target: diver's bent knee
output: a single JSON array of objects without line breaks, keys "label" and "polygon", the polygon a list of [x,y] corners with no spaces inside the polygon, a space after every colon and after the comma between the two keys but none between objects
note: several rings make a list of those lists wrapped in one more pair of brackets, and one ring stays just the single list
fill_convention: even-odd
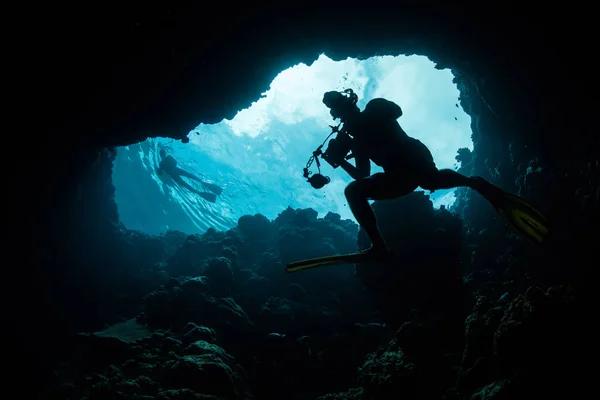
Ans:
[{"label": "diver's bent knee", "polygon": [[423,189],[431,191],[438,190],[440,185],[440,178],[438,172],[436,171],[437,172],[430,173],[419,177],[418,184]]},{"label": "diver's bent knee", "polygon": [[346,198],[353,198],[361,195],[363,191],[363,189],[360,181],[354,181],[350,183],[349,183],[344,190],[344,195],[345,193]]}]

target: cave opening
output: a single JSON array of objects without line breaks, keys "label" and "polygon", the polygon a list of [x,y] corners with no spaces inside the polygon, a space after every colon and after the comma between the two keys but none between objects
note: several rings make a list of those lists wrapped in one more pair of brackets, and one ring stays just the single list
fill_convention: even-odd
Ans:
[{"label": "cave opening", "polygon": [[[189,144],[162,137],[150,138],[143,142],[118,148],[112,176],[120,220],[127,228],[158,235],[172,229],[188,233],[203,233],[210,227],[223,231],[233,228],[241,216],[259,213],[272,220],[286,208],[314,208],[322,217],[331,210],[346,219],[354,219],[347,206],[343,194],[344,187],[352,179],[339,169],[335,170],[325,163],[322,167],[324,174],[331,177],[331,183],[320,190],[313,189],[302,177],[302,170],[308,158],[329,132],[329,125],[336,124],[321,101],[324,91],[351,89],[358,95],[361,110],[373,98],[383,97],[399,104],[405,113],[398,121],[410,136],[420,140],[429,147],[439,168],[459,168],[456,155],[460,148],[472,149],[471,117],[460,106],[460,93],[451,70],[439,68],[426,56],[378,56],[361,60],[353,58],[336,61],[322,53],[312,64],[297,64],[280,72],[259,99],[233,117],[214,124],[201,124],[188,133]],[[163,174],[159,167],[161,150],[175,157],[179,167],[206,183],[222,188],[216,202],[207,201],[197,194],[205,191],[206,185],[185,177],[185,183],[179,184]],[[441,190],[429,195],[434,207],[451,207],[455,200],[454,190]],[[382,170],[373,164],[373,173]]]}]

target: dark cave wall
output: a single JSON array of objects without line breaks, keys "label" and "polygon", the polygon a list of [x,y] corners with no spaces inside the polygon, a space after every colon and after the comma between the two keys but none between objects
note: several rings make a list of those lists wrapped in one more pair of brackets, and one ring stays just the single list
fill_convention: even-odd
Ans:
[{"label": "dark cave wall", "polygon": [[[568,56],[586,48],[590,38],[585,30],[593,26],[582,21],[578,11],[545,9],[545,14],[520,8],[518,16],[509,8],[481,9],[468,3],[446,8],[435,2],[417,6],[409,2],[396,2],[397,11],[349,7],[294,10],[253,8],[237,16],[212,9],[210,14],[199,6],[166,10],[160,6],[146,5],[144,9],[38,10],[41,17],[29,19],[37,34],[27,52],[37,70],[26,79],[35,94],[32,107],[45,130],[35,132],[26,166],[16,171],[16,190],[31,201],[20,205],[17,232],[22,232],[32,266],[15,272],[26,275],[31,287],[25,310],[14,309],[18,335],[35,336],[34,324],[53,326],[55,336],[69,326],[60,326],[65,317],[61,298],[47,295],[62,287],[64,298],[75,292],[90,298],[88,283],[99,278],[92,271],[105,257],[104,250],[114,243],[115,212],[110,196],[110,152],[105,147],[129,144],[157,136],[181,138],[200,122],[213,123],[232,116],[258,98],[279,71],[299,62],[311,63],[322,52],[335,59],[394,54],[422,54],[454,72],[461,92],[461,105],[473,118],[474,157],[470,172],[492,178],[505,189],[516,190],[519,164],[527,163],[536,156],[548,171],[559,171],[597,159],[598,148],[588,116],[595,115],[587,88],[595,84],[584,63],[574,62]],[[478,206],[472,218],[484,226],[489,215],[480,199],[467,195]],[[101,321],[90,301],[67,307]],[[553,206],[555,212],[565,207],[578,208],[571,195]],[[113,264],[111,285],[121,280],[122,266]],[[522,151],[514,162],[510,157],[509,146]],[[62,20],[60,14],[79,14],[80,19]],[[541,183],[533,189],[546,194],[547,187]],[[556,29],[570,23],[571,29]],[[41,69],[38,60],[47,60]]]},{"label": "dark cave wall", "polygon": [[106,311],[111,309],[110,304],[99,304],[108,297],[105,293],[116,289],[119,281],[126,278],[126,271],[117,264],[119,244],[118,213],[114,197],[114,187],[111,180],[112,170],[112,163],[116,154],[115,150],[109,148],[95,152],[93,160],[82,173],[81,181],[69,188],[65,195],[66,199],[41,221],[45,224],[44,237],[37,240],[35,255],[39,256],[37,273],[32,278],[38,286],[47,289],[37,294],[43,306],[35,311],[41,314],[58,312],[54,319],[54,328],[59,330],[63,329],[81,328],[70,325],[76,321],[82,326],[88,326],[90,320],[94,325],[98,319],[106,318]]}]

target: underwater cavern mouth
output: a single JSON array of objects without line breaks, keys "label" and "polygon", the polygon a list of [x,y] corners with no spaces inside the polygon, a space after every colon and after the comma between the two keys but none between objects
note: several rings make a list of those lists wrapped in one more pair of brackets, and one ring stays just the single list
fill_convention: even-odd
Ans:
[{"label": "underwater cavern mouth", "polygon": [[[460,164],[456,159],[458,148],[472,149],[470,118],[459,106],[459,93],[450,70],[437,70],[434,63],[422,56],[375,57],[362,61],[350,58],[336,63],[322,53],[314,63],[295,65],[279,73],[271,83],[268,90],[248,108],[239,111],[234,118],[210,125],[201,124],[190,132],[188,143],[160,138],[151,138],[141,143],[117,148],[112,177],[120,221],[126,228],[159,235],[169,229],[190,233],[203,233],[211,227],[219,231],[233,228],[242,215],[259,213],[272,220],[286,208],[314,208],[322,217],[330,211],[339,214],[341,218],[354,220],[343,194],[344,188],[352,179],[342,170],[333,168],[321,159],[321,166],[311,165],[310,172],[322,171],[331,181],[321,189],[312,188],[303,176],[303,169],[313,152],[331,132],[330,126],[337,125],[322,102],[322,94],[331,89],[354,89],[359,95],[358,105],[363,108],[371,98],[383,97],[401,104],[404,114],[401,119],[403,128],[430,148],[438,168],[457,169]],[[184,174],[182,182],[176,183],[160,172],[161,150],[175,159]],[[455,190],[439,190],[429,194],[435,208],[453,206]],[[215,202],[202,198],[206,181],[221,187]],[[373,164],[372,173],[382,170]]]},{"label": "underwater cavern mouth", "polygon": [[[491,176],[499,171],[502,184],[516,192],[519,185],[525,185],[529,196],[546,205],[546,211],[558,216],[562,243],[554,248],[552,253],[538,254],[504,236],[506,232],[483,217],[482,213],[492,216],[476,198],[469,199],[465,219],[474,223],[467,232],[467,240],[482,240],[473,258],[483,265],[494,267],[481,269],[467,281],[489,289],[502,284],[506,273],[513,277],[520,272],[504,266],[517,260],[517,266],[526,265],[530,276],[520,281],[523,287],[513,291],[517,296],[502,306],[494,296],[478,296],[474,316],[466,330],[480,338],[471,343],[468,356],[463,356],[462,371],[457,383],[456,374],[435,381],[440,383],[433,395],[454,386],[457,398],[465,398],[477,394],[475,398],[485,398],[500,390],[515,390],[521,394],[539,391],[568,393],[574,391],[584,392],[586,367],[578,362],[577,352],[584,353],[590,329],[587,314],[590,296],[586,287],[571,285],[585,275],[595,256],[589,250],[597,240],[597,234],[584,227],[597,210],[597,196],[588,181],[595,176],[597,148],[586,134],[590,131],[585,119],[567,122],[556,118],[549,120],[548,115],[561,115],[577,108],[567,100],[576,97],[577,84],[560,87],[554,95],[545,86],[551,77],[543,69],[546,51],[539,48],[524,58],[536,33],[528,30],[526,24],[507,23],[508,15],[502,14],[492,23],[487,19],[480,23],[461,16],[466,14],[460,7],[441,18],[414,11],[393,17],[382,15],[373,26],[373,41],[366,43],[352,39],[356,33],[354,27],[365,21],[349,15],[340,23],[327,19],[327,30],[319,18],[305,19],[300,14],[295,21],[286,20],[285,26],[266,25],[292,36],[284,36],[283,42],[297,41],[296,51],[307,50],[322,37],[332,38],[329,44],[345,57],[356,53],[373,54],[388,46],[410,52],[420,48],[419,54],[449,55],[458,66],[454,68],[464,80],[460,83],[471,104],[471,114],[479,133],[474,132],[475,146],[474,171]],[[205,107],[199,107],[202,101],[177,100],[187,89],[165,75],[164,65],[152,67],[152,60],[140,58],[139,65],[144,64],[164,78],[160,87],[152,89],[154,94],[134,103],[136,89],[145,86],[141,80],[123,78],[123,83],[112,93],[105,93],[83,118],[74,107],[73,115],[80,115],[80,122],[74,121],[69,132],[78,138],[74,145],[64,146],[62,134],[49,135],[52,140],[40,141],[40,150],[32,162],[42,170],[45,165],[54,165],[47,179],[40,179],[39,195],[32,199],[39,214],[31,213],[26,218],[35,218],[39,228],[34,237],[39,275],[31,280],[53,294],[65,288],[64,300],[50,306],[43,290],[27,319],[20,327],[26,338],[37,337],[28,342],[33,359],[51,360],[55,354],[47,343],[52,341],[54,349],[63,349],[73,342],[69,333],[79,330],[77,325],[82,325],[82,314],[94,314],[85,316],[90,329],[113,317],[112,308],[125,302],[108,297],[107,287],[115,287],[111,273],[122,279],[130,270],[126,267],[137,261],[146,262],[140,254],[149,254],[155,247],[134,236],[127,239],[113,236],[114,211],[111,200],[110,185],[106,185],[111,155],[109,151],[95,152],[96,147],[129,144],[144,139],[148,132],[169,132],[174,137],[194,125],[189,122],[197,118],[208,122],[222,118],[227,112],[217,104],[230,106],[229,113],[242,108],[264,88],[267,76],[262,83],[241,74],[227,86],[211,82],[205,83],[201,92]],[[399,368],[410,359],[429,365],[439,365],[439,353],[429,354],[418,351],[435,341],[435,329],[408,336],[409,329],[424,329],[415,317],[397,338],[408,358],[400,358],[398,350],[391,345],[383,351],[366,359],[369,364],[363,365],[364,377],[378,372],[377,360],[383,359]],[[271,54],[278,54],[278,61],[266,64],[263,51],[247,48],[245,55],[249,61],[254,55],[260,64],[280,69],[280,62],[290,65],[300,58],[308,62],[311,57],[279,52],[274,43]],[[90,164],[91,160],[97,160],[96,168],[88,171],[88,179],[80,183],[79,191],[63,189],[72,187],[72,173]],[[420,378],[436,376],[437,371],[429,371],[414,380],[392,380],[394,393],[414,389]],[[423,41],[403,46],[401,40],[390,46],[391,41],[408,32],[414,32],[416,38]],[[112,265],[108,271],[101,256],[108,250],[119,255],[120,263]],[[386,394],[371,380],[360,382],[377,398],[385,398]],[[151,355],[159,342],[167,346],[174,341],[158,337],[143,345]],[[543,170],[519,171],[519,164],[526,166],[536,155]],[[54,327],[53,332],[47,332],[41,340],[32,327],[32,323]],[[569,360],[570,373],[552,362],[541,368],[551,352],[555,362]],[[71,329],[66,322],[63,327],[47,315],[70,317],[75,326]],[[565,68],[564,75],[574,80],[585,78],[581,75],[569,74],[569,66],[561,64],[556,68]],[[545,289],[553,287],[544,298],[536,289],[528,290],[529,285],[538,285]],[[511,375],[515,364],[530,375],[515,377]],[[570,342],[576,342],[579,347],[570,351],[555,345]],[[538,46],[562,46],[562,42],[548,40]],[[408,300],[395,298],[382,304],[406,304]],[[179,372],[187,366],[183,357],[174,367]],[[251,37],[265,50],[259,31]],[[176,379],[167,381],[170,386],[190,384]],[[451,218],[442,230],[454,232]],[[444,254],[449,258],[456,257],[451,245]],[[456,292],[444,292],[444,299],[455,299]],[[137,104],[137,108],[127,114],[125,104]],[[570,383],[560,387],[547,385],[549,381]],[[564,136],[556,137],[567,130],[572,141],[565,143]],[[439,296],[416,296],[416,300],[425,301]],[[331,363],[320,365],[334,370],[335,358],[330,358]],[[532,320],[523,321],[518,318],[523,315],[536,315]],[[182,58],[175,58],[172,72],[181,72],[176,66]],[[390,31],[390,26],[401,26],[403,31],[396,33]],[[514,60],[525,60],[530,63],[525,69]],[[430,33],[435,31],[447,33],[443,39]],[[313,223],[309,215],[301,215],[298,219]],[[111,114],[105,111],[113,107],[123,111]],[[344,391],[349,387],[343,383],[334,389]],[[201,115],[185,107],[202,108]],[[306,275],[303,279],[319,282],[312,275]],[[74,152],[79,157],[59,157]],[[528,37],[519,45],[519,34]],[[355,369],[344,376],[355,378]],[[337,245],[349,245],[342,237]],[[375,283],[386,280],[365,277]],[[501,318],[499,331],[493,323]],[[341,343],[338,347],[346,350],[348,343]],[[416,198],[412,207],[418,207],[420,199]],[[383,314],[394,314],[394,310],[383,310]],[[564,219],[570,219],[570,226],[564,226]],[[261,71],[247,65],[248,71]],[[122,125],[123,130],[107,128]],[[295,376],[289,370],[283,377]],[[353,296],[359,289],[348,289]],[[102,279],[103,287],[98,286],[98,279]],[[243,87],[255,84],[261,88]],[[157,45],[156,54],[164,47]],[[173,33],[172,39],[182,39]],[[201,240],[199,246],[209,245]],[[429,338],[420,343],[418,338]],[[419,21],[419,27],[410,21]],[[294,30],[303,26],[312,28]],[[226,34],[235,35],[235,29]],[[81,132],[90,132],[82,138]],[[561,329],[555,329],[557,320]],[[39,365],[30,365],[35,371]],[[477,96],[484,95],[485,102]],[[576,107],[586,107],[585,102]],[[269,35],[270,40],[278,35]],[[335,225],[335,220],[326,223]],[[539,346],[530,346],[532,341]],[[570,302],[563,302],[566,296]]]}]

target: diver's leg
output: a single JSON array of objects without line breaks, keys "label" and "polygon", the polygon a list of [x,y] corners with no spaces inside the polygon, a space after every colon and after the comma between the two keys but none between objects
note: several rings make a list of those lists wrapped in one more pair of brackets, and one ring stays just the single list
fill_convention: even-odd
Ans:
[{"label": "diver's leg", "polygon": [[197,193],[198,191],[188,183],[187,182],[183,180],[181,176],[175,173],[170,175],[171,177],[175,182],[189,191],[194,192],[192,193]]},{"label": "diver's leg", "polygon": [[201,192],[196,189],[183,180],[180,175],[174,174],[170,176],[172,177],[172,178],[175,182],[189,191],[198,195],[210,202],[216,202],[216,195],[212,193],[206,192]]},{"label": "diver's leg", "polygon": [[[222,188],[214,184],[202,181],[201,179],[194,175],[178,167],[176,167],[176,172],[181,176],[186,177],[195,181],[201,184],[205,190],[208,190],[212,192],[217,195],[221,194],[223,190]],[[205,193],[207,192],[203,192],[201,193]],[[211,196],[212,198],[212,193]]]},{"label": "diver's leg", "polygon": [[541,243],[547,238],[549,230],[547,218],[532,205],[524,199],[507,193],[500,188],[481,177],[467,177],[451,170],[442,170],[435,173],[419,177],[420,186],[427,190],[446,189],[458,187],[468,187],[475,190],[493,205],[507,225],[523,238],[537,244]]},{"label": "diver's leg", "polygon": [[369,199],[374,200],[384,200],[397,198],[410,193],[416,189],[417,185],[414,179],[404,179],[404,177],[394,176],[384,173],[377,173],[367,178],[361,179],[352,182],[346,187],[345,192],[349,207],[360,226],[364,229],[371,241],[372,245],[370,250],[375,251],[388,251],[386,244],[378,228],[375,214],[368,202]]},{"label": "diver's leg", "polygon": [[412,161],[409,164],[413,166],[411,171],[417,178],[419,186],[427,190],[431,191],[461,187],[467,187],[478,190],[483,183],[481,178],[474,178],[468,177],[450,169],[444,169],[440,170],[436,168],[433,157],[429,149],[419,140],[413,139],[410,146],[406,149],[407,153],[399,156]]},{"label": "diver's leg", "polygon": [[194,180],[198,182],[202,183],[204,182],[194,175],[178,167],[175,168],[177,174],[178,173],[181,176]]},{"label": "diver's leg", "polygon": [[441,170],[433,169],[422,174],[419,180],[420,186],[427,190],[433,191],[443,189],[450,189],[460,187],[468,187],[476,190],[480,188],[483,182],[483,178],[468,177],[450,169],[443,169]]}]

